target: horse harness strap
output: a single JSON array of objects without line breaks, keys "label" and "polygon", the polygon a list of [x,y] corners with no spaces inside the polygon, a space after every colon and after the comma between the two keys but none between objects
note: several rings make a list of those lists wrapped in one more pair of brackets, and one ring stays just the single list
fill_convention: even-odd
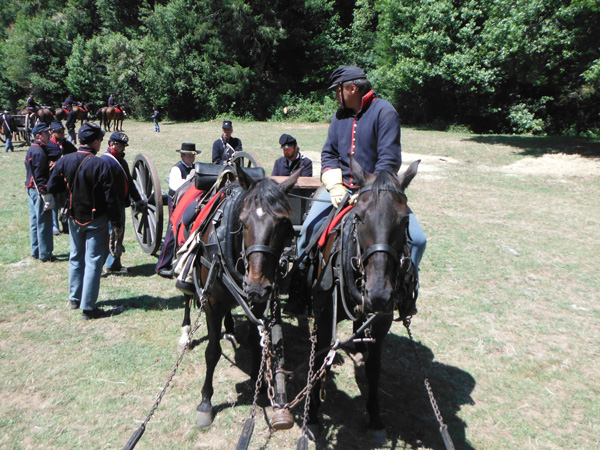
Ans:
[{"label": "horse harness strap", "polygon": [[400,263],[399,262],[398,253],[392,246],[385,244],[375,244],[367,249],[362,255],[362,261],[363,263],[367,261],[369,257],[375,253],[380,252],[386,253],[392,257],[396,264]]},{"label": "horse harness strap", "polygon": [[279,252],[271,247],[270,246],[262,245],[253,245],[245,249],[245,255],[247,259],[252,253],[265,253],[270,254],[274,256],[279,256]]}]

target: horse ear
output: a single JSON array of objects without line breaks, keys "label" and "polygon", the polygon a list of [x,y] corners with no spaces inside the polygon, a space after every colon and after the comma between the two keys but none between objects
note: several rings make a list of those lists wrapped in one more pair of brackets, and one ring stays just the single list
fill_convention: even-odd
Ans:
[{"label": "horse ear", "polygon": [[302,170],[298,169],[287,178],[279,185],[281,190],[285,193],[287,194],[296,184],[301,174]]},{"label": "horse ear", "polygon": [[403,174],[399,176],[399,180],[401,188],[404,191],[408,186],[417,173],[418,167],[421,161],[422,160],[415,160]]},{"label": "horse ear", "polygon": [[250,176],[245,172],[238,161],[237,160],[235,165],[236,169],[237,177],[241,187],[245,190],[250,190],[254,183],[254,182]]},{"label": "horse ear", "polygon": [[373,183],[376,177],[376,175],[368,173],[369,172],[364,171],[360,165],[356,160],[352,154],[349,157],[350,166],[352,177],[356,179],[360,187],[365,186]]}]

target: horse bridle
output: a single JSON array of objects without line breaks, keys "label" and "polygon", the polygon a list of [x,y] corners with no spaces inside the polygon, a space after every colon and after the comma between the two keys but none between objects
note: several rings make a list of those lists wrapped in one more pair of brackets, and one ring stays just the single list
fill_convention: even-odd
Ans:
[{"label": "horse bridle", "polygon": [[[410,261],[410,257],[404,256],[408,253],[404,247],[402,251],[398,251],[389,244],[379,244],[374,244],[362,253],[360,249],[360,245],[358,245],[359,260],[364,270],[364,264],[374,253],[385,253],[390,256],[398,267],[399,271],[403,270],[406,260]],[[380,188],[381,191],[387,191],[392,192],[402,197],[407,201],[407,197],[405,193],[398,189]],[[358,196],[363,194],[372,190],[372,185],[361,188],[358,192]],[[356,237],[356,218],[353,221],[353,233]],[[406,228],[406,242],[408,242],[410,238],[408,226]],[[355,240],[358,242],[358,238]]]},{"label": "horse bridle", "polygon": [[[287,269],[288,264],[288,259],[279,251],[270,246],[257,244],[245,248],[243,237],[242,240],[242,252],[241,256],[243,260],[246,273],[248,269],[249,259],[251,254],[256,253],[261,253],[265,254],[270,255],[276,258],[280,257],[278,262],[278,266],[282,269]],[[286,275],[279,270],[277,272],[278,275],[284,276]],[[242,236],[243,234],[243,230],[244,226],[242,226]]]}]

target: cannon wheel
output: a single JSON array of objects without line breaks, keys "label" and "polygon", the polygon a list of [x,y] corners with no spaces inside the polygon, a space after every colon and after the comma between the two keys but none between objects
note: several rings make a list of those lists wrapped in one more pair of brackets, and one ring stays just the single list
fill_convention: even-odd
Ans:
[{"label": "cannon wheel", "polygon": [[159,178],[155,167],[148,155],[138,154],[135,158],[133,166],[132,177],[135,185],[142,198],[147,201],[148,206],[146,210],[141,212],[136,212],[132,207],[132,218],[134,231],[141,248],[145,253],[153,255],[159,250],[161,244],[163,228],[163,201]]},{"label": "cannon wheel", "polygon": [[4,133],[4,129],[3,124],[4,123],[0,124],[0,141],[5,144],[6,140]]},{"label": "cannon wheel", "polygon": [[242,167],[263,167],[258,158],[254,156],[250,153],[246,151],[239,151],[234,153],[231,159],[233,165],[238,159]]}]

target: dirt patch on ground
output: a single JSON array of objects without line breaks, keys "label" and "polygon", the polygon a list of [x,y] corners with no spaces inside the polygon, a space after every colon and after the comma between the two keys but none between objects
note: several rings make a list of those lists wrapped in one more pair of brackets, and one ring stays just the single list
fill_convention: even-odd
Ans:
[{"label": "dirt patch on ground", "polygon": [[507,166],[500,168],[500,170],[508,173],[551,176],[573,176],[577,177],[600,176],[600,160],[585,158],[579,155],[560,154],[547,154],[537,158],[527,157]]}]

